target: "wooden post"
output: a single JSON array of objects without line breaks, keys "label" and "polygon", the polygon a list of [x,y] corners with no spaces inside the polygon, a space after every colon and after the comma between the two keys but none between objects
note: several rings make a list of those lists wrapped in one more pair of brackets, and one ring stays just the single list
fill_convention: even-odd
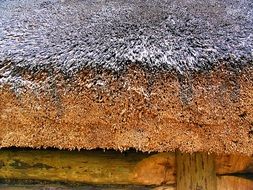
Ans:
[{"label": "wooden post", "polygon": [[177,175],[177,190],[217,190],[217,186],[215,166],[215,160],[213,156],[206,153],[196,153],[190,154],[178,152],[176,153]]}]

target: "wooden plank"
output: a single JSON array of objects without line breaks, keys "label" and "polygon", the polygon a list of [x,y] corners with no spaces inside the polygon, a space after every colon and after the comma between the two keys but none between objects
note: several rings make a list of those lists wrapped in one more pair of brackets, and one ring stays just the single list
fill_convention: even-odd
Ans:
[{"label": "wooden plank", "polygon": [[[155,188],[157,187],[136,186],[128,185],[126,186],[116,185],[109,185],[93,186],[89,185],[77,186],[76,185],[72,186],[52,184],[50,185],[21,185],[9,184],[11,185],[6,184],[0,186],[0,190],[160,190]],[[175,190],[173,189],[165,189],[168,190]]]},{"label": "wooden plank", "polygon": [[27,185],[3,184],[5,185],[0,185],[0,189],[3,190],[175,190],[175,186],[164,186],[156,187],[138,186],[127,186],[111,185],[93,186],[89,185],[81,186],[70,186],[53,184],[49,185]]},{"label": "wooden plank", "polygon": [[138,184],[150,184],[151,178],[153,183],[154,184],[158,185],[165,184],[174,184],[176,181],[175,159],[175,154],[173,153],[160,153],[149,157],[143,160],[137,164],[134,170],[134,174],[133,177],[134,181],[138,182]]},{"label": "wooden plank", "polygon": [[213,155],[210,155],[206,153],[197,153],[189,154],[185,153],[177,152],[176,157],[176,164],[177,170],[176,168],[177,176],[177,190],[217,190],[216,172],[215,169],[215,161]]},{"label": "wooden plank", "polygon": [[[62,151],[56,150],[52,151],[46,150],[28,150],[24,151],[18,150],[0,150],[0,179],[33,180],[45,180],[54,182],[59,181],[75,183],[104,184],[125,184],[148,185],[155,185],[176,184],[176,174],[175,153],[168,153],[150,154],[131,152],[121,153],[113,151],[79,151]],[[223,155],[215,157],[216,165],[216,170],[218,175],[252,172],[252,157],[248,157],[232,155]],[[164,186],[159,188],[164,188]]]},{"label": "wooden plank", "polygon": [[[253,190],[253,180],[245,179],[240,177],[230,176],[218,176],[217,179],[217,190]],[[176,190],[176,187],[174,186],[162,186],[154,188],[154,190]],[[185,190],[188,190],[186,187]],[[200,189],[195,189],[198,190]]]},{"label": "wooden plank", "polygon": [[217,180],[218,182],[218,190],[253,190],[253,180],[245,179],[240,177],[230,176],[219,176]]},{"label": "wooden plank", "polygon": [[220,155],[216,156],[216,170],[217,174],[223,174],[240,173],[245,173],[252,172],[253,174],[253,158],[249,156],[237,155]]},{"label": "wooden plank", "polygon": [[176,186],[161,186],[153,188],[153,190],[176,190]]},{"label": "wooden plank", "polygon": [[[30,185],[6,184],[2,184],[0,187],[1,190],[39,190],[44,189],[57,190],[61,189],[62,190],[111,190],[176,190],[176,186],[167,185],[157,186],[159,187],[135,186],[113,186],[109,185],[105,186],[68,186],[55,184],[39,185]],[[219,176],[217,179],[217,190],[252,190],[253,188],[253,180],[246,179],[238,177],[232,176]]]},{"label": "wooden plank", "polygon": [[7,179],[44,180],[56,181],[73,182],[95,184],[131,184],[150,185],[169,184],[175,182],[175,175],[173,169],[175,159],[171,153],[162,153],[154,155],[144,154],[139,154],[134,152],[130,152],[123,154],[113,151],[108,151],[104,152],[100,151],[83,151],[79,152],[75,151],[71,152],[65,151],[49,151],[43,150],[22,151],[0,150],[0,179]]}]

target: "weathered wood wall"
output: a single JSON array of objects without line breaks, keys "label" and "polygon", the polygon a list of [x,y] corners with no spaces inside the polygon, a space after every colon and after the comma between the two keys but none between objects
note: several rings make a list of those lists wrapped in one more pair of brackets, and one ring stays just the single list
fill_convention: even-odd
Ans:
[{"label": "weathered wood wall", "polygon": [[[101,184],[112,184],[154,185],[156,190],[169,189],[175,189],[176,179],[176,166],[174,153],[162,153],[154,154],[138,153],[130,151],[125,153],[121,153],[113,151],[82,151],[78,152],[76,151],[68,152],[70,151],[48,150],[0,150],[0,179],[27,180],[44,180],[54,182],[56,181],[76,183]],[[253,157],[234,155],[223,155],[215,157],[217,180],[217,186],[218,190],[253,190],[253,180],[245,178],[251,173],[253,174]]]}]

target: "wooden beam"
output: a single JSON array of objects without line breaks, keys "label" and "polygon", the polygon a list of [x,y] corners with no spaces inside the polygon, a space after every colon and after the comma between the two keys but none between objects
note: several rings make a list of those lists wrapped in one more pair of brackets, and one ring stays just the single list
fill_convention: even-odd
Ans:
[{"label": "wooden beam", "polygon": [[[253,190],[253,180],[241,178],[242,177],[230,176],[218,176],[217,179],[217,190]],[[176,187],[170,186],[161,186],[153,189],[151,190],[176,190]],[[186,187],[185,190],[188,190]]]},{"label": "wooden beam", "polygon": [[175,183],[175,169],[174,164],[175,159],[173,153],[148,154],[132,152],[122,153],[114,151],[79,151],[81,152],[73,151],[58,151],[36,150],[22,151],[0,150],[0,179],[36,180],[59,181],[77,183],[102,184],[125,184],[150,185],[171,184]]},{"label": "wooden beam", "polygon": [[196,153],[190,154],[178,152],[176,154],[176,158],[177,186],[177,190],[217,190],[216,172],[215,169],[215,160],[213,156],[206,153]]},{"label": "wooden beam", "polygon": [[[50,181],[53,183],[57,181],[69,183],[108,184],[145,185],[152,185],[159,186],[157,190],[173,189],[176,183],[183,183],[180,181],[176,180],[176,162],[175,153],[160,153],[156,154],[138,153],[131,151],[123,153],[112,151],[81,151],[37,150],[10,150],[0,150],[0,179],[27,180],[44,181],[42,180]],[[237,173],[246,173],[253,172],[252,157],[239,156],[233,155],[220,155],[215,158],[216,166],[216,172],[218,176],[218,184],[236,184],[239,188],[241,182],[243,187],[246,181],[241,178],[237,178],[233,181],[231,177],[226,175],[233,175]],[[188,164],[188,170],[192,169],[200,171],[203,169],[201,165],[203,160],[205,168],[208,161],[213,164],[213,160],[205,157],[208,156],[214,157],[203,153],[199,153],[191,155],[177,153],[177,164],[186,160]],[[221,190],[223,190],[225,185],[220,185]],[[177,165],[177,167],[183,167],[183,164]],[[211,171],[211,166],[206,169]],[[202,175],[208,175],[202,171]],[[184,174],[179,172],[179,176]],[[195,178],[192,175],[190,179]],[[253,181],[248,180],[249,183]]]},{"label": "wooden beam", "polygon": [[226,174],[241,173],[245,173],[252,172],[253,174],[253,158],[249,156],[237,155],[219,155],[215,157],[216,167],[216,173],[219,174]]},{"label": "wooden beam", "polygon": [[219,176],[217,180],[218,180],[218,190],[253,190],[253,180],[243,178],[239,177],[231,176]]}]

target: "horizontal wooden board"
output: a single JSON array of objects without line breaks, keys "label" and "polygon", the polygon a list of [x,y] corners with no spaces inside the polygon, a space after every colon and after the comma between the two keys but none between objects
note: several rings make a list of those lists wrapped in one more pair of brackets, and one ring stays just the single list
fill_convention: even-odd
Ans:
[{"label": "horizontal wooden board", "polygon": [[142,184],[149,185],[170,184],[175,182],[175,177],[174,164],[175,161],[173,153],[162,153],[153,155],[145,154],[141,154],[133,152],[129,152],[122,154],[118,152],[110,151],[103,152],[101,151],[83,151],[79,152],[75,151],[71,152],[65,151],[18,151],[2,150],[0,153],[0,178],[5,179],[20,179],[39,180],[62,181],[81,183],[102,184]]},{"label": "horizontal wooden board", "polygon": [[231,176],[219,176],[217,182],[218,180],[218,190],[253,190],[253,180],[243,178],[239,177]]},{"label": "horizontal wooden board", "polygon": [[[169,185],[169,186],[164,185],[156,187],[133,186],[115,186],[111,185],[105,186],[75,186],[53,185],[55,184],[47,185],[23,185],[7,184],[3,184],[5,185],[0,185],[0,189],[3,190],[40,190],[44,189],[57,190],[176,190],[176,186]],[[229,176],[219,176],[217,182],[218,182],[218,186],[217,190],[252,190],[253,188],[253,182],[252,180],[244,179],[239,177]]]},{"label": "horizontal wooden board", "polygon": [[[156,154],[138,153],[134,151],[130,151],[122,153],[114,151],[106,151],[104,152],[99,150],[91,151],[71,151],[49,150],[8,150],[0,150],[0,179],[47,181],[55,182],[55,181],[76,183],[101,184],[115,184],[154,185],[158,186],[165,185],[172,185],[176,183],[175,154],[173,153],[160,153]],[[221,156],[216,156],[216,169],[217,175],[232,175],[240,173],[249,173],[253,171],[252,157],[239,156],[233,155],[223,155]],[[230,179],[229,183],[237,183]],[[226,180],[228,179],[220,176],[219,178]],[[223,184],[226,182],[221,182],[219,183]]]}]

